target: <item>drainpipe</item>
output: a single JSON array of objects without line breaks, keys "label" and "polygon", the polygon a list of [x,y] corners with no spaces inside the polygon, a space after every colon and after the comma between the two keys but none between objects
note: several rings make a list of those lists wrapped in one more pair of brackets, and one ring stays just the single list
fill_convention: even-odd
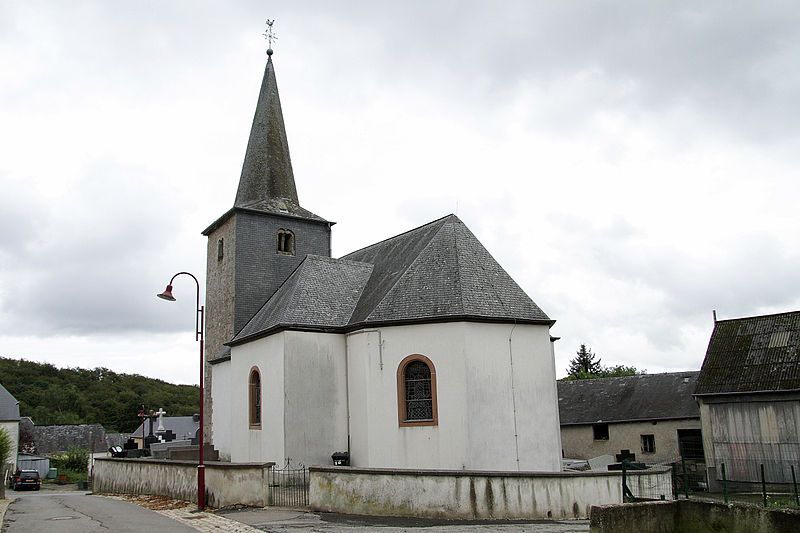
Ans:
[{"label": "drainpipe", "polygon": [[513,332],[517,325],[515,321],[508,338],[509,346],[510,372],[511,383],[512,401],[513,412],[514,432],[515,448],[517,471],[520,471],[520,464],[517,421],[516,400],[514,377],[513,357],[512,340]]},{"label": "drainpipe", "polygon": [[379,367],[382,372],[383,368],[383,343],[381,329],[366,329],[345,334],[346,344],[345,364],[346,380],[346,404],[347,426],[347,449],[348,457],[350,457],[350,452],[351,434],[349,388],[349,337],[355,335],[365,333],[377,333],[379,340]]}]

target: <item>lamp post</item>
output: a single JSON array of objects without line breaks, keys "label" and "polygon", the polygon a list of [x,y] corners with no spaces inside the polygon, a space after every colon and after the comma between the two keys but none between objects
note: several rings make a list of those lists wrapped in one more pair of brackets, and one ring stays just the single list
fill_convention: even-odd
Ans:
[{"label": "lamp post", "polygon": [[204,306],[200,306],[200,286],[196,277],[192,274],[188,272],[179,272],[172,277],[164,292],[156,295],[160,298],[170,301],[176,300],[172,294],[173,285],[172,284],[177,277],[181,275],[188,275],[194,280],[197,289],[196,333],[196,341],[199,341],[200,351],[200,380],[199,384],[200,392],[199,423],[199,436],[198,440],[199,448],[199,460],[197,474],[198,493],[197,498],[198,509],[201,511],[205,509],[205,476],[204,453]]}]

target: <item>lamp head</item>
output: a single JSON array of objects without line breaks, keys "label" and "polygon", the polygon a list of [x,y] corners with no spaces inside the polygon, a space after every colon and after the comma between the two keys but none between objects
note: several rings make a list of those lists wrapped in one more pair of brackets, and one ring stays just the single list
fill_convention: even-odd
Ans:
[{"label": "lamp head", "polygon": [[176,300],[172,294],[172,285],[168,284],[166,287],[165,291],[157,295],[159,298],[170,301],[174,301]]}]

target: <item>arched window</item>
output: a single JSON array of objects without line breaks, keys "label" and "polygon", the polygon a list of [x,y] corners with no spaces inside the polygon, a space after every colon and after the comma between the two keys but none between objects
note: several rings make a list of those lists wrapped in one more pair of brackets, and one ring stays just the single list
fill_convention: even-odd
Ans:
[{"label": "arched window", "polygon": [[289,230],[279,229],[277,235],[277,253],[287,255],[295,255],[294,234]]},{"label": "arched window", "polygon": [[431,360],[422,355],[416,354],[406,357],[400,364],[397,371],[398,413],[400,426],[433,426],[438,425],[438,416],[435,368]]},{"label": "arched window", "polygon": [[249,424],[251,429],[261,429],[261,384],[260,373],[257,367],[253,367],[250,372],[249,379]]}]

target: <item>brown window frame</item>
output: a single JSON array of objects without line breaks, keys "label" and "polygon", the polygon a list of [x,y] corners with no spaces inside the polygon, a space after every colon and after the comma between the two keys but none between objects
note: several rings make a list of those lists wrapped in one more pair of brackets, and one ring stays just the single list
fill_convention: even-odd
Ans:
[{"label": "brown window frame", "polygon": [[[404,358],[398,366],[397,373],[398,422],[400,427],[433,426],[438,426],[438,409],[437,390],[436,371],[433,362],[425,356],[420,354],[413,354]],[[429,369],[431,377],[431,385],[432,419],[426,420],[406,420],[406,404],[405,373],[406,367],[410,364],[418,361],[427,365]]]},{"label": "brown window frame", "polygon": [[[248,420],[250,429],[261,429],[263,414],[263,396],[261,375],[258,367],[253,366],[249,372],[248,383]],[[253,376],[258,376],[258,384],[257,395],[254,385]]]}]

